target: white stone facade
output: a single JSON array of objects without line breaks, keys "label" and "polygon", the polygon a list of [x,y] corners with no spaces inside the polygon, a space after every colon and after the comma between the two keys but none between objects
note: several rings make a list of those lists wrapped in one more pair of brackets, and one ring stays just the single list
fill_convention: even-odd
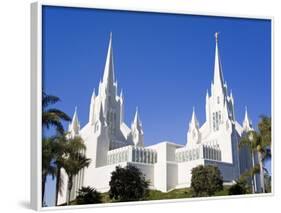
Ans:
[{"label": "white stone facade", "polygon": [[[88,186],[95,187],[98,191],[105,192],[109,190],[109,184],[111,173],[117,165],[125,166],[129,164],[133,165],[139,168],[150,182],[150,188],[166,192],[176,188],[189,187],[191,183],[191,169],[199,165],[216,165],[220,170],[224,179],[224,184],[232,184],[241,174],[252,166],[252,158],[247,148],[239,149],[238,145],[241,137],[246,132],[252,129],[246,109],[245,118],[242,126],[235,120],[234,105],[234,99],[232,93],[229,94],[227,85],[224,81],[218,46],[218,35],[216,32],[215,37],[216,45],[215,50],[214,77],[211,87],[211,95],[207,90],[206,99],[206,120],[204,124],[200,126],[194,110],[188,128],[186,145],[182,145],[171,142],[164,141],[147,147],[144,146],[144,133],[138,111],[136,111],[135,117],[130,127],[124,123],[124,102],[122,92],[118,95],[114,69],[112,42],[112,35],[110,38],[103,78],[99,85],[97,95],[94,91],[90,101],[89,120],[87,124],[81,129],[78,119],[77,110],[75,110],[72,123],[68,126],[71,136],[80,135],[83,139],[87,148],[86,152],[86,156],[92,160],[90,166],[82,171],[75,177],[73,189],[71,193],[72,199],[75,199],[78,189],[82,186]],[[66,202],[66,197],[67,193],[66,187],[68,177],[62,169],[62,175],[64,186],[62,192],[59,196],[59,204]],[[258,179],[258,175],[254,178]]]}]

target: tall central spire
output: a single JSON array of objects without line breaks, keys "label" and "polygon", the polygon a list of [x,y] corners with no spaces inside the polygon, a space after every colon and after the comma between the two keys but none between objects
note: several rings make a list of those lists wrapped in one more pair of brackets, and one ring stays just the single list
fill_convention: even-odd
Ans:
[{"label": "tall central spire", "polygon": [[112,40],[112,33],[110,33],[110,37],[108,49],[106,61],[104,71],[103,79],[103,83],[108,87],[108,85],[112,85],[113,84],[115,80],[114,71],[113,55]]},{"label": "tall central spire", "polygon": [[217,31],[215,34],[216,47],[215,50],[215,56],[214,73],[214,78],[213,83],[214,81],[214,86],[217,88],[223,88],[223,84],[224,82],[223,78],[222,69],[220,58],[218,46],[218,38],[219,34]]}]

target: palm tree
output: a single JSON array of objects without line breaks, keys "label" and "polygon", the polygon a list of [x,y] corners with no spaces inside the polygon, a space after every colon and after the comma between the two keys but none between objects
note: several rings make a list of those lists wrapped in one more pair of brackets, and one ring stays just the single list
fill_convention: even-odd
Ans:
[{"label": "palm tree", "polygon": [[54,136],[53,145],[54,163],[56,167],[56,177],[55,196],[55,205],[57,205],[58,201],[58,194],[61,193],[62,193],[62,188],[63,182],[61,176],[61,169],[63,168],[64,162],[64,157],[67,153],[66,152],[66,147],[67,139],[65,134],[63,135],[58,135]]},{"label": "palm tree", "polygon": [[68,140],[66,150],[67,148],[67,154],[63,163],[63,167],[68,176],[68,187],[67,185],[68,193],[67,204],[69,205],[70,202],[71,192],[73,185],[73,180],[76,175],[84,168],[89,166],[90,162],[90,159],[88,158],[83,154],[86,148],[82,141],[81,137],[75,137],[73,138]]},{"label": "palm tree", "polygon": [[43,138],[42,143],[42,204],[44,200],[45,190],[45,186],[47,178],[48,175],[52,175],[52,176],[54,180],[56,168],[55,167],[52,163],[54,156],[53,147],[52,138]]},{"label": "palm tree", "polygon": [[54,153],[55,157],[54,158],[54,163],[56,166],[56,187],[55,194],[56,192],[55,199],[55,205],[57,205],[58,201],[58,194],[62,192],[63,181],[62,180],[61,171],[63,168],[66,172],[66,167],[70,167],[69,166],[70,161],[69,158],[84,151],[85,151],[86,147],[83,142],[82,138],[78,136],[71,138],[66,134],[62,135],[57,135],[53,141]]},{"label": "palm tree", "polygon": [[48,129],[51,127],[49,126],[54,126],[58,132],[62,134],[64,133],[64,129],[62,124],[61,121],[71,121],[71,119],[67,114],[60,110],[55,108],[49,108],[49,106],[56,103],[60,101],[60,100],[57,96],[49,95],[43,92],[42,97],[42,125]]},{"label": "palm tree", "polygon": [[248,133],[244,135],[241,139],[239,144],[239,148],[241,148],[245,146],[249,148],[250,154],[251,154],[252,168],[245,172],[241,175],[242,178],[246,177],[250,177],[251,178],[252,186],[252,193],[255,193],[256,191],[256,182],[255,177],[256,173],[260,170],[257,171],[255,163],[255,156],[256,148],[256,144],[255,144],[250,141],[251,137],[250,138],[251,133],[249,131]]},{"label": "palm tree", "polygon": [[69,156],[65,163],[64,168],[68,176],[68,187],[67,185],[68,193],[67,203],[69,206],[71,196],[71,192],[73,185],[73,179],[80,171],[82,169],[89,166],[90,162],[90,159],[86,158],[83,154],[79,153],[75,154],[77,155]]},{"label": "palm tree", "polygon": [[[264,194],[265,190],[264,177],[264,171],[263,162],[266,158],[270,156],[271,140],[271,117],[261,116],[261,119],[258,125],[259,132],[254,131],[250,131],[244,136],[242,138],[240,142],[240,146],[242,145],[246,145],[246,144],[250,147],[252,154],[253,157],[254,155],[253,153],[257,152],[258,156],[258,162],[261,184],[262,191]],[[253,168],[255,168],[254,165]]]}]

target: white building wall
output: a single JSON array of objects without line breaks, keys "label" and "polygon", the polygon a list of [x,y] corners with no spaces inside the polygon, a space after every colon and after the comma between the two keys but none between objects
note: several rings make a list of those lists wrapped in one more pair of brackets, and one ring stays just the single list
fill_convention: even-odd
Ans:
[{"label": "white building wall", "polygon": [[199,159],[197,160],[196,160],[185,162],[178,163],[178,184],[176,188],[179,188],[190,187],[191,183],[191,181],[192,173],[191,173],[193,168],[200,165],[204,165],[204,161],[203,159]]},{"label": "white building wall", "polygon": [[103,192],[107,192],[109,189],[109,184],[111,176],[111,172],[115,170],[116,166],[118,166],[125,167],[127,164],[127,162],[123,162],[123,163],[114,164],[96,168],[92,170],[87,170],[85,174],[84,183],[83,185],[86,187],[89,186],[96,188],[98,191]]}]

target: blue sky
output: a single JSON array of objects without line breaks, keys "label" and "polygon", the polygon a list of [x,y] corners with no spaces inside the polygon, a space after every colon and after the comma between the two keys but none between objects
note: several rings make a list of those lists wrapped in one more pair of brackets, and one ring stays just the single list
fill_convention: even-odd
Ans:
[{"label": "blue sky", "polygon": [[[182,144],[186,143],[186,131],[194,105],[200,125],[205,121],[205,100],[206,90],[210,90],[213,73],[215,46],[214,32],[220,32],[219,45],[224,77],[234,97],[236,120],[241,123],[244,117],[244,108],[246,107],[255,127],[261,114],[271,115],[271,22],[267,20],[167,14],[68,8],[62,7],[44,7],[43,12],[43,75],[44,89],[47,94],[52,94],[60,97],[62,101],[55,106],[72,116],[76,105],[78,109],[78,116],[82,127],[88,120],[90,99],[93,89],[98,87],[98,83],[102,76],[110,32],[113,32],[113,44],[115,68],[115,74],[118,81],[119,92],[123,88],[125,107],[125,122],[130,125],[134,115],[136,106],[138,106],[145,134],[145,145],[153,144],[163,140],[167,140]],[[53,183],[49,181],[47,189],[47,202],[50,206],[53,202]]]}]

